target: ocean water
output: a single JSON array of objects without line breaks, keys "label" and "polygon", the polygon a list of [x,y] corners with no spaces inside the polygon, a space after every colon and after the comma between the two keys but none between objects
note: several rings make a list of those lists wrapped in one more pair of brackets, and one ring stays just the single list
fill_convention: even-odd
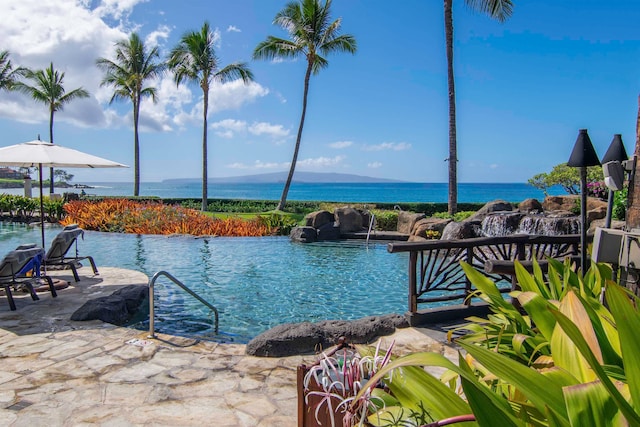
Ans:
[{"label": "ocean water", "polygon": [[[398,203],[423,202],[446,203],[448,198],[448,185],[444,183],[294,183],[290,187],[287,199],[301,201],[352,202],[365,203]],[[528,198],[544,199],[543,192],[526,183],[461,183],[458,187],[458,202],[481,203],[499,199],[511,202],[520,202]],[[215,199],[279,200],[283,189],[283,183],[211,183],[208,188],[208,198]],[[202,191],[199,183],[183,183],[145,182],[140,185],[140,196],[156,196],[162,198],[201,198]],[[109,196],[133,196],[133,183],[84,182],[94,188],[85,189],[87,194]],[[561,187],[550,188],[549,195],[559,195],[565,193]],[[15,194],[24,194],[22,189],[0,190],[0,192]],[[56,189],[56,194],[68,191],[80,193],[80,189]],[[38,194],[35,187],[32,194]]]}]

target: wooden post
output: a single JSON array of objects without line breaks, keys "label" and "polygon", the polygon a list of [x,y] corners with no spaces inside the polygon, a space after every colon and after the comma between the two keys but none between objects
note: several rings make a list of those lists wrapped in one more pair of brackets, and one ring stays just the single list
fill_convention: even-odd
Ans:
[{"label": "wooden post", "polygon": [[635,179],[635,169],[638,157],[640,157],[640,95],[638,98],[638,108],[636,130],[636,142],[634,150],[633,163],[633,169],[631,172],[628,190],[628,206],[626,218],[626,225],[627,229],[640,228],[640,179]]},{"label": "wooden post", "polygon": [[410,313],[417,313],[417,263],[418,251],[412,251],[409,255],[409,268],[408,272],[409,284],[409,299],[408,304]]}]

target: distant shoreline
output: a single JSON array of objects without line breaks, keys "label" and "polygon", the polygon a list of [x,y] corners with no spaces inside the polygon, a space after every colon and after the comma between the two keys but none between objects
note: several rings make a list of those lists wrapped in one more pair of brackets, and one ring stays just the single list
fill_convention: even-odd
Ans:
[{"label": "distant shoreline", "polygon": [[[448,184],[444,183],[298,183],[294,182],[289,189],[287,200],[294,201],[320,201],[346,203],[446,203],[448,199]],[[518,203],[530,198],[544,200],[544,193],[528,184],[522,183],[459,183],[458,188],[458,203],[484,203],[495,200],[502,200]],[[261,200],[280,200],[284,184],[278,183],[211,183],[208,187],[208,199]],[[200,199],[202,195],[201,183],[155,183],[141,182],[139,195],[143,197],[156,197],[162,199]],[[111,182],[82,182],[95,188],[86,191],[89,195],[131,197],[133,193],[133,183]],[[551,188],[548,195],[561,195],[567,193],[561,188]],[[56,193],[71,192],[80,193],[79,189],[56,188]],[[16,188],[5,191],[14,194],[21,194],[21,189]],[[35,187],[32,192],[38,192]]]}]

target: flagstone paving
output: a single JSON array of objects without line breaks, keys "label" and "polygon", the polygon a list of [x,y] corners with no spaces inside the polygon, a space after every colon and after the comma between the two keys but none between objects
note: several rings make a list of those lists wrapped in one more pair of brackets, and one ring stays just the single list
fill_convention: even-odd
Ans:
[{"label": "flagstone paving", "polygon": [[[245,345],[221,344],[159,334],[157,339],[149,339],[146,332],[107,324],[99,321],[77,322],[69,320],[71,314],[88,299],[108,295],[119,287],[130,284],[146,284],[148,279],[143,273],[115,268],[101,267],[99,276],[93,276],[89,268],[80,269],[81,281],[75,283],[72,276],[64,272],[52,272],[54,276],[70,281],[70,287],[58,291],[58,298],[52,298],[49,292],[40,292],[40,301],[32,301],[28,295],[16,295],[17,311],[10,311],[4,296],[0,296],[0,426],[71,426],[94,425],[117,426],[297,426],[296,366],[302,363],[311,363],[316,359],[313,355],[278,358],[259,358],[245,355]],[[387,346],[394,338],[398,344],[394,353],[425,350],[439,351],[454,359],[455,351],[413,328],[406,328],[383,340]]]}]

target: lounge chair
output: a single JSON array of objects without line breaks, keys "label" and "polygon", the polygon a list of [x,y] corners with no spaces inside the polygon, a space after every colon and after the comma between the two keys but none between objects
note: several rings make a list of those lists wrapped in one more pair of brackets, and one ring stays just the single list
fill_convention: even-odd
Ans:
[{"label": "lounge chair", "polygon": [[[80,257],[78,254],[77,243],[78,236],[84,238],[84,230],[80,228],[75,223],[65,227],[54,239],[44,258],[44,267],[56,265],[67,266],[72,270],[74,278],[77,283],[80,279],[77,270],[76,263],[85,259],[89,260],[95,275],[99,274],[93,258],[90,256],[84,256]],[[68,252],[75,243],[75,256],[67,256]]]},{"label": "lounge chair", "polygon": [[[4,287],[11,311],[17,310],[12,293],[11,288],[17,289],[24,286],[29,292],[33,301],[40,300],[33,287],[33,281],[39,278],[43,278],[47,281],[52,297],[58,297],[52,279],[46,275],[40,276],[40,269],[44,256],[44,250],[34,244],[20,246],[15,250],[8,253],[0,262],[0,286]],[[31,273],[31,277],[27,276]]]}]

